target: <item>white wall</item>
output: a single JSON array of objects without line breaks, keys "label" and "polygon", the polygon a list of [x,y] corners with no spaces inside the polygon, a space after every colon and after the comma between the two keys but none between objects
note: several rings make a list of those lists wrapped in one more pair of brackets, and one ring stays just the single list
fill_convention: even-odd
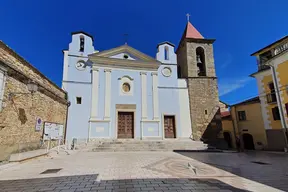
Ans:
[{"label": "white wall", "polygon": [[185,79],[178,79],[179,95],[180,114],[180,120],[181,132],[182,138],[189,138],[191,135],[192,137],[192,128],[191,123],[189,101],[188,92],[187,83]]}]

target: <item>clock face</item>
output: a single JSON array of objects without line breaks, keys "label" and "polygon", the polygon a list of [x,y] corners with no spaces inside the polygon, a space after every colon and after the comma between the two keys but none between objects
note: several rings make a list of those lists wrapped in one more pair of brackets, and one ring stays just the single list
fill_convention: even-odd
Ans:
[{"label": "clock face", "polygon": [[78,61],[75,66],[78,70],[85,70],[86,66],[84,61]]},{"label": "clock face", "polygon": [[172,72],[171,68],[167,67],[164,67],[162,70],[162,72],[163,76],[168,77],[170,77]]}]

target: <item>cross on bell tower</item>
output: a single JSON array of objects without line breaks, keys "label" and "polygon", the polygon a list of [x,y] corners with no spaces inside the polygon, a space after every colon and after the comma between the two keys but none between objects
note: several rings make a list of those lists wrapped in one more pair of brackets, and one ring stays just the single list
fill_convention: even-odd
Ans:
[{"label": "cross on bell tower", "polygon": [[190,20],[190,16],[192,16],[188,13],[186,14],[187,20],[188,23]]}]

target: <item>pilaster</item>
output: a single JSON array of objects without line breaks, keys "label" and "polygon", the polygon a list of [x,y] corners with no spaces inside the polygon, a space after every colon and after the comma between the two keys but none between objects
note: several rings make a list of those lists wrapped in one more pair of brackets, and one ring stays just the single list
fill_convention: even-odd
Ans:
[{"label": "pilaster", "polygon": [[110,120],[110,116],[111,100],[111,69],[104,69],[105,75],[105,103],[104,116],[104,120]]},{"label": "pilaster", "polygon": [[92,69],[92,98],[91,115],[90,120],[96,119],[98,115],[98,103],[99,87],[99,69],[94,67]]},{"label": "pilaster", "polygon": [[145,119],[147,119],[147,73],[145,72],[140,72],[141,78],[141,103],[142,115],[141,113],[142,120]]},{"label": "pilaster", "polygon": [[153,94],[152,92],[153,96],[153,118],[154,120],[158,120],[159,118],[159,102],[158,98],[159,100],[158,93],[158,74],[157,72],[153,72],[151,73],[152,79],[152,88]]}]

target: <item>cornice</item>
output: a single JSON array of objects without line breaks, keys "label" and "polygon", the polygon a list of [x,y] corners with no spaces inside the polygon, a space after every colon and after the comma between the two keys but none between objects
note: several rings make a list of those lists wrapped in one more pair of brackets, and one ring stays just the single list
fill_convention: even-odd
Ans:
[{"label": "cornice", "polygon": [[111,69],[104,69],[104,72],[111,72]]},{"label": "cornice", "polygon": [[150,62],[134,60],[128,60],[112,58],[109,58],[97,56],[94,56],[89,59],[93,62],[93,71],[96,66],[99,67],[111,67],[129,69],[156,70],[159,68],[160,64],[160,62]]},{"label": "cornice", "polygon": [[158,76],[158,72],[153,72],[152,71],[151,76],[156,75],[154,76]]},{"label": "cornice", "polygon": [[104,57],[108,57],[121,53],[125,52],[129,53],[138,58],[145,61],[149,61],[156,62],[157,60],[135,49],[125,44],[125,45],[120,46],[112,49],[103,51],[89,55],[90,57],[99,56]]}]

